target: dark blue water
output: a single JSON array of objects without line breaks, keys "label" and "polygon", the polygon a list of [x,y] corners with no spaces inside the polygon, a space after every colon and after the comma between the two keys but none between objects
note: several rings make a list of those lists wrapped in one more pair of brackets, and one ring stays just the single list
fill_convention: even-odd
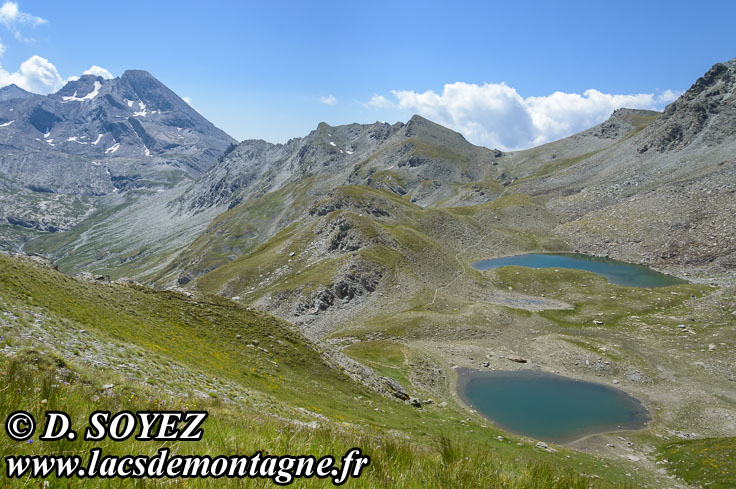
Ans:
[{"label": "dark blue water", "polygon": [[517,266],[531,268],[559,268],[585,270],[602,276],[612,283],[625,286],[651,288],[682,284],[687,282],[676,277],[660,273],[642,266],[631,264],[610,259],[578,254],[525,254],[475,262],[472,267],[481,270],[485,270],[510,266]]},{"label": "dark blue water", "polygon": [[529,436],[539,440],[557,443],[567,443],[589,434],[643,428],[649,419],[647,411],[639,401],[622,391],[599,384],[575,380],[557,375],[527,370],[515,371],[478,371],[459,368],[458,393],[463,401],[503,429],[515,433]]}]

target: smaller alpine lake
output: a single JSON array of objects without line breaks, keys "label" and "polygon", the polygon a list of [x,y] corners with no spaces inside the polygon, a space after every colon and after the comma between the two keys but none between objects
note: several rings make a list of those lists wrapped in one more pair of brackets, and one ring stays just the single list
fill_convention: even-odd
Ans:
[{"label": "smaller alpine lake", "polygon": [[548,254],[527,254],[480,261],[473,263],[473,267],[479,270],[486,270],[510,266],[515,266],[531,268],[559,268],[585,270],[599,275],[607,279],[611,283],[624,286],[648,288],[668,286],[682,284],[687,282],[676,277],[658,272],[642,266],[631,264],[610,259],[579,254],[556,253]]},{"label": "smaller alpine lake", "polygon": [[553,374],[530,370],[510,371],[481,371],[462,368],[458,370],[458,394],[462,400],[504,430],[544,441],[561,444],[568,443],[591,434],[643,428],[650,419],[642,403],[621,390],[591,382],[577,380]]}]

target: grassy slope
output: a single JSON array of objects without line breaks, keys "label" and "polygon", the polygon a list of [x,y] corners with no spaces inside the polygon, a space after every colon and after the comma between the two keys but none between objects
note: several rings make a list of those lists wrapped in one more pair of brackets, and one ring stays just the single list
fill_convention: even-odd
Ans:
[{"label": "grassy slope", "polygon": [[82,237],[85,233],[117,212],[125,208],[127,204],[117,205],[95,211],[92,215],[70,230],[63,233],[49,233],[41,235],[36,239],[27,243],[24,248],[29,253],[42,253],[49,256],[53,255],[59,257],[59,267],[62,272],[70,272],[86,259],[83,255],[100,255],[99,243],[91,242],[85,243],[75,251],[74,256],[66,259],[67,254],[72,255],[68,250],[73,249],[78,243],[83,242]]},{"label": "grassy slope", "polygon": [[541,312],[541,316],[554,322],[563,327],[580,327],[593,326],[593,320],[602,321],[605,326],[611,328],[619,328],[625,325],[632,314],[637,315],[645,320],[651,315],[677,307],[692,295],[702,296],[709,291],[710,287],[692,284],[685,284],[663,288],[645,289],[612,285],[596,274],[564,269],[528,269],[510,266],[498,269],[494,281],[499,287],[509,287],[528,294],[564,300],[574,304],[573,309],[567,310],[549,310]]},{"label": "grassy slope", "polygon": [[[325,257],[316,263],[304,258],[304,249],[318,237],[317,223],[302,223],[301,226],[294,224],[285,228],[247,255],[241,256],[231,262],[212,271],[199,278],[196,283],[199,289],[212,293],[218,293],[225,290],[230,294],[247,295],[249,301],[270,292],[296,291],[309,292],[331,283],[335,272],[348,256]],[[362,215],[355,209],[334,211],[323,219],[328,223],[340,213],[346,214],[353,228],[377,245],[368,249],[363,249],[353,253],[396,272],[406,265],[405,255],[384,245],[392,238],[412,249],[433,246],[431,238],[407,225],[394,225],[383,223]],[[391,193],[366,187],[348,186],[337,189],[339,196],[358,206],[377,200],[385,207],[392,208],[402,222],[414,222],[423,213],[419,207]],[[291,271],[273,281],[263,283],[263,279],[286,264]]]},{"label": "grassy slope", "polygon": [[308,202],[307,193],[312,184],[312,179],[308,178],[299,184],[286,186],[276,191],[246,201],[218,215],[200,235],[178,255],[172,263],[153,278],[153,282],[162,283],[173,280],[182,270],[192,272],[195,276],[205,270],[213,269],[252,252],[268,237],[268,233],[275,231],[276,222],[293,220],[297,213],[304,210]]},{"label": "grassy slope", "polygon": [[[28,354],[21,358],[0,360],[0,372],[18,389],[4,389],[0,394],[0,407],[4,414],[20,407],[41,420],[46,410],[62,410],[70,415],[75,428],[85,427],[88,414],[96,410],[119,410],[206,409],[211,414],[203,426],[203,440],[198,442],[139,442],[131,439],[124,442],[105,441],[98,443],[79,441],[15,442],[4,436],[0,442],[0,455],[43,455],[50,454],[81,455],[85,461],[88,449],[100,447],[105,455],[155,454],[158,449],[167,447],[179,455],[250,455],[259,450],[271,454],[307,454],[340,456],[356,445],[371,456],[371,463],[359,479],[348,480],[349,487],[362,488],[388,487],[429,488],[463,487],[523,489],[528,488],[561,489],[579,489],[609,486],[595,482],[572,471],[564,471],[547,461],[530,459],[525,462],[504,455],[500,449],[443,437],[434,446],[417,446],[414,442],[394,436],[350,432],[333,428],[315,429],[289,423],[264,415],[210,402],[182,403],[179,399],[131,386],[103,396],[96,386],[96,372],[81,370],[74,376],[60,376],[58,368]],[[176,487],[274,487],[268,480],[189,479],[177,481]],[[88,488],[130,487],[134,483],[117,480],[89,479],[82,486]],[[2,487],[39,487],[39,482],[32,480],[5,480]],[[329,481],[299,480],[296,487],[332,487]],[[49,487],[78,487],[77,481],[57,480],[51,477]],[[168,482],[140,481],[135,487],[168,487]]]},{"label": "grassy slope", "polygon": [[677,476],[690,483],[715,489],[729,489],[734,487],[734,481],[736,477],[736,458],[734,454],[736,450],[736,438],[708,438],[704,439],[673,442],[660,447],[659,452],[660,463],[672,470]]},{"label": "grassy slope", "polygon": [[[595,274],[570,270],[533,270],[510,267],[482,274],[469,268],[465,261],[466,272],[457,289],[441,292],[433,304],[431,290],[404,297],[401,309],[388,312],[373,307],[342,324],[331,336],[336,339],[347,337],[362,340],[345,348],[344,353],[412,389],[412,359],[420,366],[423,351],[414,349],[412,343],[442,336],[449,343],[520,327],[539,328],[578,348],[603,356],[610,360],[649,368],[655,361],[623,348],[612,348],[593,321],[602,321],[604,329],[616,334],[627,332],[634,336],[654,333],[653,324],[668,337],[677,333],[681,315],[694,316],[686,301],[702,299],[716,290],[709,286],[686,284],[665,288],[643,289],[615,286]],[[358,215],[359,209],[342,209],[340,213],[351,218],[372,243],[379,243],[382,235],[388,234],[397,244],[390,248],[378,245],[355,252],[404,275],[415,273],[418,264],[428,261],[425,251],[434,248],[439,251],[430,262],[438,268],[444,265],[458,267],[454,254],[455,248],[435,237],[444,229],[436,225],[445,218],[490,229],[494,227],[519,249],[564,249],[565,244],[545,234],[544,220],[536,217],[546,211],[537,199],[521,194],[509,194],[489,204],[447,209],[420,209],[395,196],[390,196],[404,213],[395,225]],[[336,266],[330,265],[332,258],[304,267],[299,266],[300,254],[313,237],[313,228],[289,228],[253,253],[206,275],[197,282],[201,289],[213,292],[239,293],[254,287],[244,300],[253,300],[264,293],[298,289],[304,285],[307,292],[321,285],[329,284]],[[560,300],[573,304],[571,309],[533,312],[496,305],[485,305],[468,294],[475,290],[512,290],[529,296]],[[381,194],[361,186],[339,189],[357,203]],[[266,282],[292,252],[297,254],[288,261],[294,272]],[[497,318],[489,325],[488,316]],[[538,227],[529,226],[528,220],[533,221]],[[445,279],[454,275],[442,272]],[[702,317],[705,323],[713,317]],[[466,255],[476,256],[470,249]]]},{"label": "grassy slope", "polygon": [[[451,487],[455,481],[465,487],[588,487],[588,482],[576,473],[598,474],[607,481],[626,481],[625,467],[611,466],[576,452],[544,453],[523,441],[494,439],[498,431],[462,420],[463,413],[452,407],[419,409],[373,394],[323,363],[312,347],[280,320],[214,297],[191,300],[182,295],[134,287],[80,282],[24,260],[0,256],[0,289],[4,354],[0,369],[14,388],[0,391],[0,404],[4,414],[19,408],[38,414],[45,409],[60,409],[70,412],[78,425],[94,409],[141,409],[150,407],[207,408],[213,413],[205,428],[206,438],[197,444],[173,445],[177,451],[215,454],[252,452],[259,448],[274,453],[337,453],[357,444],[373,457],[373,464],[363,480],[351,482],[356,487]],[[61,450],[78,453],[90,447],[84,443],[18,444],[3,436],[1,454],[44,453]],[[135,442],[104,445],[111,452],[153,453],[158,447]],[[283,420],[316,420],[325,428],[312,430]],[[222,487],[214,482],[187,481],[185,485],[196,487]],[[84,487],[119,487],[115,482],[94,481]],[[267,352],[244,345],[257,338]],[[165,365],[175,372],[151,375]],[[105,357],[95,357],[94,350],[102,344]],[[76,356],[70,344],[77,344],[84,354]],[[594,487],[607,487],[612,484],[595,480]],[[102,382],[116,384],[112,389],[102,388]],[[238,403],[222,401],[241,395]],[[211,396],[192,395],[209,389]]]},{"label": "grassy slope", "polygon": [[[488,240],[515,249],[540,250],[565,250],[565,244],[547,234],[549,218],[544,208],[531,197],[520,194],[509,194],[488,204],[458,208],[422,208],[389,192],[361,186],[347,186],[336,189],[333,196],[321,202],[342,201],[342,207],[317,220],[308,220],[287,227],[248,254],[242,256],[199,277],[195,282],[197,288],[206,292],[241,297],[248,303],[270,293],[309,293],[322,286],[330,285],[337,270],[347,261],[353,259],[366,260],[379,266],[390,276],[406,275],[421,278],[420,283],[440,285],[443,281],[461,271],[455,256],[459,249],[490,234],[494,239]],[[358,250],[344,253],[331,253],[313,257],[304,252],[323,236],[325,225],[339,216],[349,221],[351,232],[363,237],[367,245]],[[377,207],[389,213],[388,217],[377,219],[369,211]],[[533,233],[527,229],[533,220],[538,220]],[[247,216],[241,216],[243,221],[249,222]]]},{"label": "grassy slope", "polygon": [[403,386],[407,389],[411,389],[411,384],[406,366],[410,352],[402,345],[382,340],[377,340],[373,341],[362,341],[349,346],[341,351],[352,358],[370,367],[380,375],[394,378]]}]

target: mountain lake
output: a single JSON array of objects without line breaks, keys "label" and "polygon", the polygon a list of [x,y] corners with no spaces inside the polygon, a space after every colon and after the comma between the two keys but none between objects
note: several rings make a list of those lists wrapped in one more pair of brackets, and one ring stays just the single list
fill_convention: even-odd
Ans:
[{"label": "mountain lake", "polygon": [[458,394],[464,402],[504,430],[548,442],[561,444],[568,443],[591,434],[643,428],[650,419],[644,406],[636,399],[621,390],[591,382],[577,380],[553,374],[530,370],[510,371],[481,371],[462,368],[458,370]]},{"label": "mountain lake", "polygon": [[510,266],[515,266],[531,268],[559,268],[583,270],[597,274],[605,278],[611,283],[624,286],[648,288],[668,286],[686,283],[684,280],[652,270],[646,267],[618,261],[607,258],[597,257],[580,254],[562,253],[552,253],[548,254],[526,254],[479,261],[472,264],[477,270],[486,270]]}]

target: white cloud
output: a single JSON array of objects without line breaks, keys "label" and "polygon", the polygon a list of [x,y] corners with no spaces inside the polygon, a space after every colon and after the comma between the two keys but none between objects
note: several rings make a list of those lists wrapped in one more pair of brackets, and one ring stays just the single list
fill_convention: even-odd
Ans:
[{"label": "white cloud", "polygon": [[394,107],[394,103],[382,95],[374,94],[370,101],[366,105],[372,106],[376,108],[381,108]]},{"label": "white cloud", "polygon": [[336,105],[338,101],[337,100],[333,95],[330,95],[326,96],[320,97],[320,102],[324,103],[324,104],[332,106]]},{"label": "white cloud", "polygon": [[55,66],[45,58],[35,55],[22,63],[18,71],[10,73],[0,67],[0,87],[12,84],[15,84],[24,89],[35,93],[46,94],[54,92],[61,88],[64,83]]},{"label": "white cloud", "polygon": [[192,100],[190,97],[184,96],[185,97],[181,97],[188,105],[196,111],[199,112],[199,110],[193,105]]},{"label": "white cloud", "polygon": [[29,41],[33,39],[29,39],[23,38],[20,32],[20,25],[29,25],[32,27],[47,23],[45,19],[20,11],[17,2],[7,1],[0,7],[0,24],[4,25],[8,30],[14,34],[15,38],[19,40]]},{"label": "white cloud", "polygon": [[83,75],[92,75],[101,77],[105,79],[111,79],[115,77],[106,69],[101,67],[94,65],[87,70],[83,72]]},{"label": "white cloud", "polygon": [[663,103],[669,103],[677,99],[683,93],[680,91],[675,91],[668,89],[658,95],[657,98],[658,102]]},{"label": "white cloud", "polygon": [[[506,150],[527,148],[565,137],[593,126],[607,119],[616,108],[660,109],[661,105],[676,98],[678,93],[668,90],[657,95],[653,93],[625,95],[603,93],[594,89],[587,90],[583,94],[556,92],[548,96],[524,98],[513,88],[504,83],[480,85],[459,82],[445,85],[441,95],[431,90],[421,93],[405,90],[392,91],[397,100],[399,109],[408,109],[460,132],[473,143]],[[375,95],[368,104],[375,105],[390,102],[380,95]]]},{"label": "white cloud", "polygon": [[0,56],[1,58],[4,54],[6,49],[4,44],[3,44],[0,39]]}]

